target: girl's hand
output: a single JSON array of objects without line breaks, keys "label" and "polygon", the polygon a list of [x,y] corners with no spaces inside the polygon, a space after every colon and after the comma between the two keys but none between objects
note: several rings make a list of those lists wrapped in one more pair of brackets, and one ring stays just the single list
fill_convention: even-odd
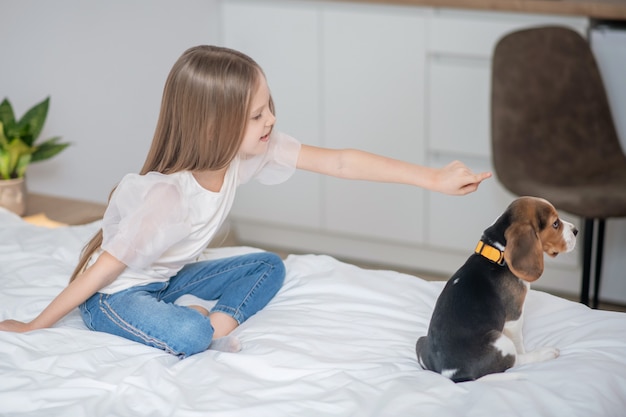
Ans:
[{"label": "girl's hand", "polygon": [[28,323],[21,322],[13,320],[7,320],[0,322],[0,331],[25,332],[50,327],[67,314],[105,286],[113,282],[127,266],[105,251],[98,258],[96,262],[79,275],[32,321]]},{"label": "girl's hand", "polygon": [[455,195],[464,195],[476,191],[482,181],[492,176],[491,172],[485,172],[478,174],[474,174],[469,168],[459,161],[454,161],[437,171],[435,178],[435,190],[446,194]]},{"label": "girl's hand", "polygon": [[4,331],[22,333],[27,332],[33,329],[30,324],[31,323],[26,323],[14,320],[6,320],[1,322],[0,323],[0,331]]}]

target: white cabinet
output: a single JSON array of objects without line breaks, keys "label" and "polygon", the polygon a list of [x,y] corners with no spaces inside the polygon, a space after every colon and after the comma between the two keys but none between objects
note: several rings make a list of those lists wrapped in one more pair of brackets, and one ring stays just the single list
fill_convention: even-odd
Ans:
[{"label": "white cabinet", "polygon": [[[424,107],[423,96],[425,33],[424,18],[419,10],[406,8],[344,6],[346,7],[325,7],[321,15],[322,87],[322,123],[324,127],[323,144],[333,148],[356,148],[417,163],[424,164]],[[389,239],[420,244],[423,240],[423,218],[420,213],[424,203],[424,191],[413,187],[348,181],[326,177],[321,179],[324,185],[323,212],[323,229],[331,232],[369,238]]]},{"label": "white cabinet", "polygon": [[[570,27],[585,35],[588,23],[586,19],[506,13],[471,12],[445,9],[433,12],[429,27],[426,63],[427,73],[427,162],[433,166],[440,166],[452,159],[461,159],[477,171],[492,170],[490,134],[491,55],[497,41],[507,33],[526,27],[542,25],[561,25]],[[496,181],[489,181],[482,184],[479,192],[462,198],[431,194],[428,200],[428,227],[426,240],[428,245],[450,250],[469,251],[474,247],[484,228],[492,223],[514,197]],[[572,292],[577,290],[578,274],[580,245],[577,251],[548,261],[549,266],[537,286]],[[574,223],[578,223],[578,218],[569,217]]]},{"label": "white cabinet", "polygon": [[[320,145],[322,128],[320,110],[321,82],[319,44],[319,20],[317,8],[269,2],[247,1],[227,1],[221,5],[222,20],[221,42],[226,46],[242,51],[257,61],[266,74],[276,107],[277,129],[290,134],[311,145]],[[318,175],[298,171],[292,180],[280,185],[268,187],[253,183],[241,186],[232,213],[233,217],[244,220],[315,229],[320,227],[322,214],[321,210],[322,186]]]},{"label": "white cabinet", "polygon": [[[221,3],[223,44],[249,53],[265,70],[277,105],[278,127],[306,143],[335,148],[357,148],[421,164],[440,166],[459,158],[476,170],[491,170],[490,127],[490,101],[491,53],[498,39],[509,31],[524,27],[547,24],[567,25],[585,34],[588,19],[511,13],[474,12],[435,8],[314,1],[228,0]],[[232,216],[240,239],[246,243],[309,252],[319,252],[341,257],[448,274],[457,269],[473,249],[482,232],[514,198],[494,180],[484,183],[478,193],[464,197],[450,197],[406,186],[348,181],[299,172],[291,182],[273,187],[252,184],[241,187]],[[579,273],[578,254],[570,254],[548,264],[546,275],[536,286],[572,293],[578,292]]]},{"label": "white cabinet", "polygon": [[[305,143],[335,148],[356,148],[424,164],[423,125],[424,36],[425,32],[423,12],[419,9],[372,6],[355,8],[347,5],[323,6],[305,2],[228,1],[222,5],[223,27],[223,44],[251,55],[265,70],[277,108],[277,128],[293,135]],[[423,240],[423,190],[405,186],[353,182],[298,173],[298,177],[284,185],[269,187],[253,184],[242,187],[233,211],[233,217],[241,220],[275,223],[359,237],[398,240],[417,244]],[[396,39],[407,40],[400,45]]]},{"label": "white cabinet", "polygon": [[428,97],[428,110],[429,120],[428,137],[429,151],[446,152],[462,155],[488,157],[490,153],[489,128],[489,111],[490,73],[488,60],[482,59],[462,58],[433,54],[428,56],[428,81],[427,85]]}]

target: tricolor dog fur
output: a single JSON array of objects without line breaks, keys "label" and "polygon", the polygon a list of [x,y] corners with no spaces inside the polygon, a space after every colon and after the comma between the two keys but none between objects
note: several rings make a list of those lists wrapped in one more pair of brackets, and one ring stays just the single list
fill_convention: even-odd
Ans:
[{"label": "tricolor dog fur", "polygon": [[514,366],[556,358],[560,354],[557,348],[545,347],[526,353],[523,345],[522,330],[524,303],[530,284],[542,275],[544,267],[543,252],[554,258],[558,253],[573,251],[578,231],[573,225],[560,219],[554,207],[547,200],[531,197],[522,197],[513,201],[506,210],[484,233],[474,252],[460,269],[450,278],[436,302],[427,335],[419,338],[416,345],[417,359],[422,368],[437,372],[457,382],[474,380],[488,374],[502,372]]}]

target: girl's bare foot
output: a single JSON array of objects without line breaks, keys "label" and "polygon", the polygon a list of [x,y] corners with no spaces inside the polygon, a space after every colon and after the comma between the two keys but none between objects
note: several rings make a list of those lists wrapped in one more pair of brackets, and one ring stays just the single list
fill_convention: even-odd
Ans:
[{"label": "girl's bare foot", "polygon": [[232,335],[228,335],[220,338],[214,339],[210,345],[209,349],[218,351],[225,352],[235,353],[241,351],[241,343],[237,337]]}]

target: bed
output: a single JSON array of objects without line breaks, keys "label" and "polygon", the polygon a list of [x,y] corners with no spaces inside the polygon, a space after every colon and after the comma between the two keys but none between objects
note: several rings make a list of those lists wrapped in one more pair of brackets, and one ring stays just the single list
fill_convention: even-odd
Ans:
[{"label": "bed", "polygon": [[[316,416],[560,416],[626,416],[626,313],[591,310],[583,305],[534,290],[529,293],[525,325],[525,343],[528,348],[550,344],[562,350],[559,359],[515,368],[493,378],[458,384],[417,366],[413,347],[418,336],[425,334],[436,298],[443,287],[443,282],[431,282],[399,272],[363,269],[323,255],[291,255],[286,259],[287,277],[284,286],[268,306],[235,330],[244,348],[239,354],[209,351],[181,360],[152,348],[110,335],[87,330],[75,310],[53,328],[24,334],[0,333],[0,416],[26,416],[215,416]],[[50,229],[31,225],[11,213],[0,208],[0,318],[31,319],[64,287],[84,242],[98,229],[99,223]],[[207,249],[206,258],[232,255],[258,249],[242,247]]]}]

